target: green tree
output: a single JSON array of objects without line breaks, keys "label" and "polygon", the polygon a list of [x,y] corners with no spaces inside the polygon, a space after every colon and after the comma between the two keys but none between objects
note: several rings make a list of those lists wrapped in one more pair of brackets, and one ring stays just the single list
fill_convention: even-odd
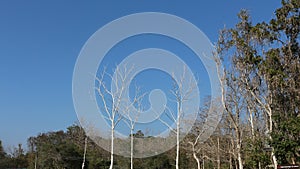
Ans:
[{"label": "green tree", "polygon": [[265,72],[273,88],[272,93],[274,101],[273,107],[275,111],[274,117],[273,119],[275,124],[274,126],[275,130],[271,134],[273,139],[270,141],[275,150],[275,153],[281,163],[291,163],[295,164],[296,162],[300,163],[300,95],[300,55],[299,57],[300,49],[299,43],[300,21],[299,12],[300,2],[296,0],[291,0],[287,1],[282,1],[282,7],[276,10],[276,18],[271,20],[269,26],[270,32],[274,35],[273,39],[269,39],[274,43],[278,43],[277,47],[267,52],[268,58],[264,60]]},{"label": "green tree", "polygon": [[6,154],[2,145],[2,141],[0,139],[0,159],[3,159],[6,155]]},{"label": "green tree", "polygon": [[69,138],[67,134],[62,131],[58,131],[56,132],[50,132],[41,134],[36,137],[30,139],[30,140],[33,144],[34,148],[31,149],[35,150],[35,152],[37,160],[36,161],[37,168],[45,168],[43,169],[57,168],[76,169],[76,168],[80,169],[81,168],[82,158],[83,153],[82,152]]},{"label": "green tree", "polygon": [[0,139],[0,168],[4,168],[8,167],[8,160],[6,156],[6,154],[2,145],[2,141]]},{"label": "green tree", "polygon": [[[264,145],[265,140],[269,139],[269,142],[274,149],[271,153],[273,164],[277,167],[277,161],[280,163],[294,163],[299,162],[300,141],[299,128],[300,120],[299,114],[300,92],[300,75],[299,38],[300,22],[299,13],[300,1],[294,0],[283,0],[280,8],[275,11],[276,17],[268,22],[262,22],[254,24],[251,21],[247,11],[243,10],[239,15],[240,20],[233,29],[226,29],[221,32],[218,44],[218,51],[226,65],[230,65],[236,70],[229,73],[235,76],[234,81],[238,81],[241,88],[240,93],[245,100],[247,107],[248,108],[242,111],[248,112],[250,119],[252,132],[251,131],[252,139],[247,144],[254,149],[255,145]],[[264,120],[261,124],[252,124],[256,121],[250,118],[256,117],[257,121]],[[258,135],[266,138],[264,139],[258,139]],[[250,155],[244,153],[244,156]],[[257,155],[261,153],[256,152]]]}]

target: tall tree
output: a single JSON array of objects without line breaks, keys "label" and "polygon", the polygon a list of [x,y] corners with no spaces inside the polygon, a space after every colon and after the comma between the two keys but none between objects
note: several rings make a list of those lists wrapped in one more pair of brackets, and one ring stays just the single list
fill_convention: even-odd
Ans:
[{"label": "tall tree", "polygon": [[[124,117],[121,115],[126,113],[124,112],[121,114],[124,108],[122,105],[127,105],[125,104],[131,101],[123,100],[123,96],[125,92],[129,87],[130,83],[129,75],[132,73],[133,67],[128,68],[125,66],[126,67],[121,67],[117,66],[114,72],[115,76],[112,75],[104,71],[101,74],[99,78],[97,78],[98,87],[96,89],[97,92],[99,96],[100,96],[103,114],[106,115],[106,119],[109,121],[110,125],[111,132],[110,145],[111,158],[110,169],[112,169],[114,164],[114,146],[115,134],[115,130],[117,126],[122,119]],[[111,87],[107,86],[105,82],[105,78],[109,78],[111,82]]]},{"label": "tall tree", "polygon": [[[81,152],[78,148],[73,142],[73,141],[69,139],[67,134],[62,131],[56,131],[58,132],[53,132],[43,133],[37,136],[38,137],[33,137],[29,140],[33,141],[33,145],[35,150],[37,159],[35,164],[36,168],[43,168],[47,169],[54,168],[77,168],[79,169],[81,166],[81,162],[82,156]],[[32,164],[31,167],[33,168]]]},{"label": "tall tree", "polygon": [[[264,117],[264,123],[266,131],[265,137],[267,137],[274,149],[271,152],[272,161],[275,168],[277,168],[279,157],[279,162],[284,163],[288,161],[295,163],[295,159],[299,158],[299,124],[299,94],[299,1],[293,0],[282,0],[282,7],[276,10],[276,18],[272,19],[269,23],[264,22],[258,23],[253,25],[247,12],[243,10],[239,15],[240,21],[235,28],[223,30],[221,33],[218,45],[218,53],[231,61],[236,73],[238,73],[241,88],[241,92],[246,99],[247,107],[248,114],[259,113]],[[250,121],[253,131],[255,130],[254,122],[250,114]],[[252,132],[253,139],[256,134]]]},{"label": "tall tree", "polygon": [[[137,122],[139,117],[143,110],[142,105],[143,94],[140,94],[139,88],[136,88],[135,94],[133,100],[129,103],[125,104],[126,106],[122,108],[124,112],[124,116],[127,118],[123,120],[130,130],[130,136],[129,134],[130,140],[130,168],[133,169],[134,143],[134,137],[139,136],[136,134],[134,134],[135,126]],[[133,110],[132,107],[135,107]],[[137,131],[140,132],[141,132],[141,130]]]},{"label": "tall tree", "polygon": [[1,159],[5,157],[6,154],[3,147],[2,142],[0,139],[0,157]]},{"label": "tall tree", "polygon": [[271,33],[274,34],[271,42],[276,43],[276,45],[273,49],[268,51],[266,59],[264,61],[264,65],[265,69],[263,69],[272,90],[271,94],[274,101],[272,107],[274,110],[274,129],[271,134],[272,136],[271,145],[275,148],[275,153],[281,163],[291,163],[295,164],[296,162],[300,163],[300,106],[300,55],[299,57],[300,49],[299,43],[300,41],[299,35],[300,29],[300,2],[296,0],[284,0],[282,3],[282,7],[276,10],[276,18],[271,20],[268,28]]},{"label": "tall tree", "polygon": [[3,147],[2,142],[0,139],[0,168],[7,168],[8,166],[8,162],[6,156],[6,154]]},{"label": "tall tree", "polygon": [[182,135],[184,123],[188,124],[190,122],[186,122],[188,115],[189,114],[196,115],[198,112],[198,110],[192,110],[192,107],[189,111],[191,112],[185,112],[187,111],[186,107],[188,102],[189,102],[193,99],[199,96],[195,96],[197,86],[197,82],[193,81],[194,79],[187,75],[187,72],[186,67],[183,67],[182,72],[177,78],[174,74],[172,77],[173,83],[173,88],[171,92],[174,98],[174,101],[176,105],[176,109],[171,109],[166,106],[166,110],[165,113],[169,118],[171,121],[175,123],[175,125],[171,126],[164,120],[160,117],[158,117],[158,120],[168,127],[172,133],[173,134],[174,132],[176,139],[176,148],[175,169],[179,169],[180,151],[180,140],[182,139]]},{"label": "tall tree", "polygon": [[203,102],[205,104],[202,104],[198,114],[196,122],[192,121],[193,125],[193,126],[190,132],[185,138],[182,144],[184,145],[184,149],[191,153],[191,157],[195,160],[197,164],[197,168],[199,169],[201,168],[201,164],[202,162],[202,167],[204,167],[204,160],[206,159],[213,162],[217,162],[217,168],[219,169],[221,168],[220,164],[221,160],[220,161],[221,156],[220,147],[220,138],[218,138],[222,136],[218,132],[220,131],[220,127],[217,128],[215,132],[212,137],[211,135],[207,140],[204,140],[206,130],[213,127],[213,125],[207,123],[209,116],[210,116],[217,119],[219,115],[220,110],[220,106],[216,103],[220,101],[218,99],[212,100],[212,98],[210,97],[206,97]]}]

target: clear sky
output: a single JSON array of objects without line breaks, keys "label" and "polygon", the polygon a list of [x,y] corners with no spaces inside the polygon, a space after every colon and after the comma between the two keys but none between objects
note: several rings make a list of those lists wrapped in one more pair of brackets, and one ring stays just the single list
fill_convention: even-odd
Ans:
[{"label": "clear sky", "polygon": [[130,14],[140,12],[162,12],[176,15],[189,21],[201,29],[214,44],[217,40],[219,30],[225,26],[230,28],[237,20],[236,14],[242,9],[249,9],[253,22],[268,20],[274,17],[274,10],[280,6],[280,0],[212,0],[208,1],[194,0],[185,1],[181,0],[149,0],[95,1],[88,2],[68,0],[64,1],[57,0],[41,1],[1,0],[0,5],[0,112],[0,138],[4,143],[5,147],[14,146],[19,143],[26,144],[26,139],[39,133],[55,130],[62,130],[74,123],[77,119],[72,100],[72,74],[77,57],[83,45],[92,34],[104,25],[117,18]]}]

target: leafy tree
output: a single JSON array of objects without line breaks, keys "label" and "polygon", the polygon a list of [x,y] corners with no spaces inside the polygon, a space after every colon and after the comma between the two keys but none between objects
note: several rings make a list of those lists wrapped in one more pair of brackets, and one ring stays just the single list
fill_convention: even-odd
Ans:
[{"label": "leafy tree", "polygon": [[27,155],[25,154],[21,144],[20,143],[16,149],[15,147],[9,156],[5,151],[4,151],[2,146],[2,142],[0,140],[0,168],[27,168],[28,166]]},{"label": "leafy tree", "polygon": [[5,168],[9,166],[7,166],[8,164],[8,160],[7,162],[6,154],[2,145],[2,141],[0,139],[0,168]]},{"label": "leafy tree", "polygon": [[144,133],[140,130],[137,131],[137,132],[132,135],[136,138],[143,138],[144,137]]},{"label": "leafy tree", "polygon": [[248,139],[244,142],[246,142],[244,152],[245,150],[245,168],[262,168],[268,165],[269,161],[268,153],[264,150],[265,146],[263,143],[265,143],[265,141],[261,139],[263,139],[263,137],[256,137],[255,140]]},{"label": "leafy tree", "polygon": [[6,155],[6,154],[2,145],[2,141],[0,139],[0,159],[3,159]]},{"label": "leafy tree", "polygon": [[38,168],[46,168],[44,169],[51,168],[68,168],[72,169],[81,168],[82,158],[82,154],[80,150],[78,148],[67,136],[63,131],[59,131],[55,132],[50,132],[41,134],[34,138],[31,138],[31,140],[34,140],[33,145],[36,152],[37,159],[36,163]]},{"label": "leafy tree", "polygon": [[[276,17],[268,23],[264,22],[252,24],[250,17],[246,11],[242,11],[239,15],[240,21],[235,28],[225,30],[221,32],[218,48],[218,52],[224,57],[224,60],[231,62],[235,70],[232,74],[239,75],[236,81],[240,81],[241,91],[242,96],[246,99],[247,107],[247,111],[250,113],[258,114],[264,122],[265,128],[257,127],[258,133],[266,133],[265,137],[269,139],[270,144],[274,148],[271,154],[274,166],[277,167],[277,160],[281,163],[296,163],[299,159],[299,103],[300,94],[299,85],[300,81],[299,76],[300,65],[299,48],[299,35],[300,27],[299,10],[300,2],[296,0],[282,0],[282,7],[276,10]],[[258,139],[256,139],[255,132],[252,132],[253,137],[251,145],[257,144]],[[252,130],[256,127],[252,125]]]},{"label": "leafy tree", "polygon": [[300,21],[299,10],[300,6],[300,2],[295,0],[291,0],[287,1],[282,1],[282,7],[276,10],[276,18],[271,20],[269,27],[270,32],[275,35],[270,40],[274,43],[278,43],[277,47],[267,52],[268,57],[264,62],[266,76],[270,79],[269,81],[273,88],[272,93],[274,101],[273,107],[275,111],[274,117],[275,129],[271,134],[273,138],[270,142],[274,149],[279,161],[284,164],[287,163],[291,163],[295,164],[296,162],[300,163],[300,99],[300,55],[299,57],[300,49],[299,43]]}]

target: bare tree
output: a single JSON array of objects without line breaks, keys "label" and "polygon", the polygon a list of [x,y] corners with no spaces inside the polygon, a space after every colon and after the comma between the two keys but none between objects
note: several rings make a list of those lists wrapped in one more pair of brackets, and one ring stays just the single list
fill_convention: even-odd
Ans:
[{"label": "bare tree", "polygon": [[197,164],[197,168],[200,169],[201,167],[201,159],[203,159],[203,157],[199,155],[202,152],[206,145],[202,143],[199,142],[201,135],[202,137],[203,132],[202,127],[203,129],[204,121],[205,123],[206,114],[204,115],[200,113],[199,114],[195,123],[192,119],[190,123],[194,124],[193,125],[193,127],[187,137],[185,137],[183,144],[184,145],[183,148],[191,152],[192,156],[195,160]]},{"label": "bare tree", "polygon": [[[140,115],[143,110],[142,105],[142,100],[144,96],[144,94],[139,95],[140,91],[139,88],[136,88],[135,95],[132,101],[125,105],[127,106],[123,108],[126,119],[124,119],[125,124],[129,127],[130,131],[130,168],[133,169],[133,165],[134,147],[134,132],[136,123]],[[131,108],[134,106],[136,108]]]},{"label": "bare tree", "polygon": [[[221,146],[220,140],[222,136],[223,125],[219,123],[219,125],[215,127],[215,123],[209,123],[212,122],[219,122],[220,117],[221,113],[220,113],[223,109],[222,105],[219,103],[221,99],[217,98],[214,99],[210,97],[206,97],[204,100],[204,104],[202,104],[195,123],[189,135],[184,141],[190,145],[187,146],[192,153],[193,157],[197,163],[198,169],[202,168],[201,167],[201,159],[202,161],[202,166],[204,169],[204,163],[205,159],[206,159],[216,164],[216,168],[219,169],[221,168],[221,158],[225,151]],[[206,133],[211,127],[214,131],[210,137],[206,139]],[[208,120],[214,117],[215,121]]]},{"label": "bare tree", "polygon": [[204,132],[203,128],[205,121],[206,117],[207,119],[208,109],[209,105],[206,103],[209,103],[205,101],[205,104],[204,104],[202,109],[200,110],[199,111],[196,121],[192,120],[189,122],[193,124],[193,127],[191,131],[188,136],[188,137],[185,138],[185,142],[188,144],[186,148],[187,150],[191,151],[192,155],[192,156],[195,160],[197,164],[197,168],[200,169],[201,169],[201,160],[203,160],[204,154],[204,149],[206,149],[206,144],[202,142],[201,141],[200,139]]},{"label": "bare tree", "polygon": [[[117,66],[114,72],[114,76],[108,73],[104,70],[101,74],[99,78],[97,77],[98,86],[96,89],[97,92],[100,97],[101,101],[102,109],[105,115],[106,120],[109,121],[110,125],[111,132],[110,135],[111,139],[110,150],[111,156],[110,169],[114,168],[113,167],[114,157],[114,149],[115,129],[116,127],[121,120],[122,119],[121,110],[122,112],[121,107],[123,95],[125,91],[128,87],[130,83],[129,76],[129,75],[133,68],[129,69],[128,70],[126,66],[121,68]],[[110,79],[111,85],[110,87],[107,86],[105,82],[105,78],[106,78]]]},{"label": "bare tree", "polygon": [[[175,99],[174,101],[176,104],[176,109],[175,111],[171,109],[166,106],[166,110],[165,112],[169,119],[175,123],[175,127],[174,127],[170,125],[165,121],[162,118],[158,117],[157,119],[169,128],[176,136],[176,169],[179,169],[179,160],[180,148],[181,132],[182,126],[184,122],[183,119],[184,115],[188,113],[184,108],[185,103],[190,101],[194,97],[199,97],[194,95],[197,87],[197,83],[192,79],[186,78],[186,67],[183,67],[183,71],[181,77],[175,77],[174,73],[172,76],[173,82],[173,88],[171,92]],[[197,110],[190,110],[193,114],[197,114]]]},{"label": "bare tree", "polygon": [[233,153],[234,157],[236,155],[237,160],[239,169],[243,169],[242,148],[242,144],[243,140],[242,138],[243,132],[241,124],[241,116],[245,109],[245,102],[242,91],[243,91],[240,79],[240,75],[238,71],[234,69],[237,68],[233,65],[230,70],[222,68],[221,64],[221,60],[216,54],[215,56],[215,61],[217,65],[219,79],[222,87],[221,92],[222,90],[222,100],[225,112],[229,121],[229,129],[232,129],[233,133],[232,132],[233,142],[233,147],[235,147],[235,153]]}]

